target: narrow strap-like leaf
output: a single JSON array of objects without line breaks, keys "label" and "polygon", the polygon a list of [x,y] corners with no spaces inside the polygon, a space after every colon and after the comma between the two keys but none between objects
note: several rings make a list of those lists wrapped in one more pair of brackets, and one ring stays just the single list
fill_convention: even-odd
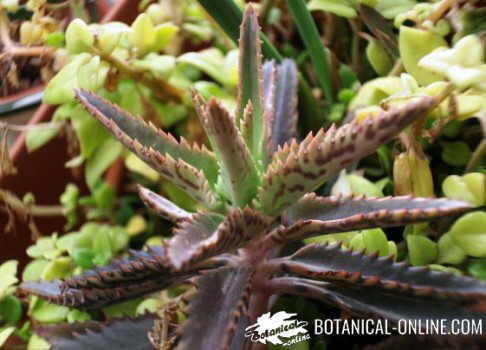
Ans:
[{"label": "narrow strap-like leaf", "polygon": [[314,67],[318,80],[323,91],[328,105],[332,105],[334,99],[333,96],[330,62],[316,25],[304,0],[287,0],[287,5],[302,39],[308,51]]},{"label": "narrow strap-like leaf", "polygon": [[382,16],[378,11],[371,7],[360,3],[359,8],[360,17],[369,29],[377,38],[384,48],[392,60],[396,60],[400,57],[398,48],[398,44],[396,36],[393,30],[393,25]]},{"label": "narrow strap-like leaf", "polygon": [[148,189],[138,185],[138,192],[140,197],[146,206],[152,210],[157,214],[172,222],[176,222],[183,219],[191,216],[192,214],[179,207],[167,199]]},{"label": "narrow strap-like leaf", "polygon": [[188,315],[182,330],[176,350],[243,350],[244,339],[233,339],[236,335],[241,336],[238,331],[245,328],[240,323],[245,322],[248,309],[250,282],[252,274],[250,269],[244,268],[226,268],[209,272],[197,280],[197,291],[190,300],[186,311]]},{"label": "narrow strap-like leaf", "polygon": [[356,162],[362,158],[372,153],[382,144],[390,140],[396,135],[407,125],[431,109],[436,103],[436,99],[429,97],[422,97],[402,107],[395,108],[381,113],[375,117],[369,117],[363,121],[356,120],[337,129],[331,127],[326,133],[321,129],[314,137],[311,133],[298,148],[288,154],[283,162],[277,158],[270,163],[264,176],[258,192],[258,200],[256,204],[263,212],[269,215],[277,215],[294,203],[305,194],[314,190],[324,183],[329,178],[335,175],[342,169]]},{"label": "narrow strap-like leaf", "polygon": [[20,286],[20,292],[37,295],[59,305],[89,309],[98,308],[128,299],[148,294],[165,288],[173,284],[178,283],[195,275],[197,271],[175,274],[171,272],[172,268],[167,260],[164,247],[154,247],[147,252],[141,251],[131,251],[131,257],[113,262],[112,264],[87,271],[80,275],[72,277],[64,281],[26,282]]},{"label": "narrow strap-like leaf", "polygon": [[418,328],[423,331],[430,330],[427,326],[427,321],[440,319],[446,330],[451,330],[454,320],[473,320],[477,323],[486,321],[486,314],[470,310],[464,306],[449,300],[442,300],[403,295],[392,294],[383,290],[371,288],[367,289],[335,285],[328,283],[299,278],[281,277],[273,280],[270,284],[274,292],[281,294],[289,294],[300,295],[319,300],[342,309],[354,315],[367,318],[373,317],[388,319],[394,323],[405,320],[416,322]]},{"label": "narrow strap-like leaf", "polygon": [[48,341],[51,346],[50,350],[106,350],[110,349],[125,350],[152,350],[154,349],[148,338],[148,333],[151,329],[156,319],[155,315],[145,315],[138,318],[128,318],[111,320],[105,323],[99,322],[92,322],[68,324],[63,324],[52,326],[42,326],[36,329],[37,333]]},{"label": "narrow strap-like leaf", "polygon": [[215,214],[199,213],[192,216],[188,219],[180,222],[174,231],[175,236],[168,242],[167,253],[171,263],[177,271],[183,271],[198,262],[217,255],[234,250],[240,247],[246,242],[257,235],[263,235],[269,227],[269,220],[257,212],[247,208],[243,209],[235,208],[227,214],[223,221],[222,216]]},{"label": "narrow strap-like leaf", "polygon": [[390,292],[412,294],[423,296],[456,298],[473,300],[486,299],[486,284],[470,277],[464,277],[442,272],[432,271],[426,267],[414,267],[404,263],[397,263],[393,261],[393,257],[378,257],[377,254],[367,255],[362,252],[352,251],[341,247],[341,244],[313,244],[302,248],[290,257],[278,259],[274,262],[281,271],[311,278],[330,281],[339,281],[351,284],[385,289]]},{"label": "narrow strap-like leaf", "polygon": [[265,97],[264,102],[266,112],[264,116],[270,119],[271,130],[270,135],[270,140],[267,140],[271,155],[275,153],[280,145],[282,146],[296,136],[297,132],[297,98],[298,76],[297,69],[295,63],[288,59],[284,59],[281,64],[277,65],[272,61],[265,63],[263,70],[263,76]]},{"label": "narrow strap-like leaf", "polygon": [[465,202],[443,198],[439,199],[431,198],[415,198],[408,196],[376,198],[354,197],[319,197],[312,193],[305,196],[294,205],[289,208],[282,218],[287,227],[276,230],[272,235],[278,240],[296,240],[324,234],[378,227],[388,227],[399,226],[411,223],[425,221],[461,213],[470,209],[470,205]]},{"label": "narrow strap-like leaf", "polygon": [[202,101],[200,96],[196,95],[194,97],[199,116],[219,160],[221,165],[221,174],[223,183],[226,189],[230,192],[231,198],[234,204],[242,207],[249,203],[255,196],[257,187],[259,182],[259,178],[254,160],[239,131],[235,124],[233,116],[219,103],[215,99],[211,99],[206,106],[202,106]]},{"label": "narrow strap-like leaf", "polygon": [[240,52],[238,97],[236,121],[238,128],[241,124],[243,119],[245,109],[250,101],[252,105],[252,117],[251,130],[249,130],[249,136],[247,143],[252,153],[257,159],[261,159],[261,152],[264,135],[263,110],[263,89],[262,66],[260,35],[257,13],[250,4],[246,9],[240,31],[241,33],[239,45]]}]

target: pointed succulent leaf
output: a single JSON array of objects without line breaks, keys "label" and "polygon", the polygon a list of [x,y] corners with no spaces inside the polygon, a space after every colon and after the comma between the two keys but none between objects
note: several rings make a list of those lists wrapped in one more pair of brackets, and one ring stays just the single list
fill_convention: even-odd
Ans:
[{"label": "pointed succulent leaf", "polygon": [[51,346],[50,350],[86,350],[84,349],[97,350],[115,349],[124,350],[152,350],[153,347],[148,338],[148,333],[151,329],[156,319],[155,315],[146,315],[134,319],[128,318],[111,320],[105,323],[99,322],[92,322],[68,324],[63,324],[52,326],[43,326],[36,329],[37,333],[48,341]]},{"label": "pointed succulent leaf", "polygon": [[245,206],[254,198],[259,181],[259,177],[252,156],[235,124],[233,116],[219,103],[214,99],[210,100],[207,106],[203,107],[201,97],[197,95],[194,96],[195,101],[201,121],[207,133],[221,165],[221,174],[224,185],[231,195],[233,203],[241,207]]},{"label": "pointed succulent leaf", "polygon": [[197,282],[197,291],[188,303],[187,312],[187,320],[183,326],[179,342],[175,350],[190,350],[194,349],[203,350],[243,350],[244,336],[239,339],[233,339],[238,333],[242,333],[248,320],[246,316],[248,309],[250,291],[251,269],[244,268],[225,268],[203,275]]},{"label": "pointed succulent leaf", "polygon": [[98,308],[128,299],[148,294],[165,288],[171,285],[187,279],[195,275],[198,271],[186,272],[180,274],[172,273],[172,269],[166,257],[165,248],[161,247],[153,247],[148,251],[131,251],[131,257],[113,262],[112,264],[87,271],[80,275],[74,276],[64,281],[26,282],[19,287],[22,292],[39,296],[53,303],[66,306],[90,309]]},{"label": "pointed succulent leaf", "polygon": [[167,253],[171,263],[177,271],[182,271],[195,264],[208,258],[224,253],[230,252],[240,247],[252,238],[258,235],[262,235],[267,231],[270,221],[259,213],[248,208],[243,209],[235,208],[227,214],[225,218],[218,214],[198,213],[193,215],[189,218],[179,222],[174,231],[174,236],[169,242],[167,248]]},{"label": "pointed succulent leaf", "polygon": [[393,256],[379,258],[377,254],[367,255],[362,251],[358,252],[343,248],[341,244],[313,244],[302,248],[293,255],[287,258],[277,259],[281,271],[320,280],[333,281],[362,286],[380,288],[392,293],[414,294],[419,296],[444,297],[473,300],[486,299],[486,283],[467,277],[458,276],[448,273],[432,271],[425,267],[414,267],[407,264],[394,262]]},{"label": "pointed succulent leaf", "polygon": [[140,197],[146,206],[159,215],[170,221],[175,222],[190,217],[192,214],[179,207],[167,199],[148,189],[144,187],[138,185],[138,192]]},{"label": "pointed succulent leaf", "polygon": [[[215,157],[205,147],[191,146],[183,139],[180,143],[172,136],[163,132],[124,111],[101,97],[84,90],[76,90],[77,98],[82,103],[89,113],[95,117],[118,139],[128,148],[154,168],[185,189],[198,192],[208,191],[207,188],[196,188],[206,183],[214,184],[217,178],[218,166]],[[178,174],[183,171],[191,173],[189,180]]]},{"label": "pointed succulent leaf", "polygon": [[245,109],[250,101],[253,107],[251,129],[247,143],[254,156],[259,160],[264,135],[263,112],[263,94],[261,56],[260,29],[258,23],[258,18],[256,12],[252,6],[248,6],[245,12],[240,31],[241,35],[239,45],[240,50],[239,73],[239,82],[237,112],[237,126],[241,125]]},{"label": "pointed succulent leaf", "polygon": [[138,141],[142,146],[154,149],[163,155],[168,154],[174,158],[181,159],[192,166],[202,171],[210,183],[215,183],[218,171],[218,165],[213,154],[203,146],[191,145],[183,138],[179,142],[171,135],[156,127],[150,123],[146,123],[140,118],[134,116],[118,107],[107,100],[95,94],[85,90],[76,90],[77,99],[82,103],[89,113],[95,117],[117,138],[129,148],[132,139]]},{"label": "pointed succulent leaf", "polygon": [[320,197],[310,192],[287,210],[283,217],[283,221],[288,227],[275,231],[274,236],[281,239],[288,240],[302,239],[327,233],[343,232],[378,227],[387,227],[400,226],[409,223],[420,222],[461,213],[471,208],[469,204],[465,202],[443,198],[439,199],[429,198],[416,198],[408,196],[375,198],[355,197],[343,197],[339,196],[331,197]]},{"label": "pointed succulent leaf", "polygon": [[[374,152],[379,146],[393,138],[407,125],[431,109],[437,102],[435,98],[429,97],[422,97],[403,106],[385,111],[374,117],[369,117],[363,121],[356,120],[342,126],[337,130],[333,127],[326,132],[321,129],[316,135],[309,134],[297,148],[287,153],[284,162],[280,160],[285,153],[279,150],[279,156],[270,163],[264,176],[258,194],[256,206],[268,215],[277,215],[305,194],[314,190],[324,183],[329,178],[339,173],[340,170],[356,162],[362,158]],[[292,145],[284,148],[291,149]]]},{"label": "pointed succulent leaf", "polygon": [[273,279],[271,284],[275,292],[289,294],[300,295],[319,300],[365,318],[376,317],[387,319],[395,323],[401,320],[407,320],[422,321],[419,326],[422,330],[426,329],[426,320],[436,320],[441,319],[447,331],[452,329],[452,321],[460,319],[476,320],[475,322],[486,322],[486,317],[484,313],[469,310],[465,305],[448,300],[439,300],[406,295],[397,295],[378,289],[370,288],[363,292],[363,288],[335,285],[325,282],[314,281],[306,279],[286,277]]},{"label": "pointed succulent leaf", "polygon": [[281,64],[277,65],[272,61],[266,63],[263,69],[264,99],[265,112],[264,117],[269,119],[270,129],[270,138],[267,142],[271,155],[277,151],[278,146],[282,146],[296,136],[297,132],[297,99],[298,77],[297,67],[294,62],[288,59],[284,59]]}]

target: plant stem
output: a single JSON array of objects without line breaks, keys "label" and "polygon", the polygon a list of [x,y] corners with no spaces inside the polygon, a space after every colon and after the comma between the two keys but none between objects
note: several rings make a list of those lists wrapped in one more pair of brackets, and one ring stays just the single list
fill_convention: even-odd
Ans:
[{"label": "plant stem", "polygon": [[479,146],[477,148],[474,152],[468,164],[466,169],[466,173],[472,171],[485,159],[486,155],[486,139],[483,139]]},{"label": "plant stem", "polygon": [[7,129],[11,131],[20,132],[29,131],[33,130],[48,129],[52,128],[59,127],[64,123],[60,122],[52,122],[36,124],[22,125],[17,125],[11,124],[4,122],[0,122],[0,129]]},{"label": "plant stem", "polygon": [[130,65],[124,61],[117,58],[112,55],[107,55],[100,53],[98,53],[102,59],[108,62],[117,68],[121,72],[130,76],[139,82],[151,89],[155,95],[163,101],[169,101],[182,102],[183,92],[169,84],[165,81],[161,79],[148,77],[145,71],[137,69]]},{"label": "plant stem", "polygon": [[395,63],[391,70],[388,74],[388,76],[398,76],[402,73],[403,69],[403,65],[401,59],[398,59]]},{"label": "plant stem", "polygon": [[429,20],[433,23],[437,22],[449,9],[453,4],[454,4],[455,0],[445,0],[441,2],[440,3],[436,9],[428,16],[426,20]]},{"label": "plant stem", "polygon": [[8,205],[13,210],[18,213],[30,215],[36,217],[43,217],[64,216],[64,208],[61,206],[50,206],[34,205],[26,204],[11,192],[9,191],[0,189],[0,200]]},{"label": "plant stem", "polygon": [[3,51],[0,58],[5,55],[10,55],[12,56],[23,57],[52,55],[56,49],[48,47],[40,46],[28,47],[24,47],[20,46],[13,42],[10,36],[9,31],[8,22],[8,18],[5,10],[0,9],[0,40],[3,45]]}]

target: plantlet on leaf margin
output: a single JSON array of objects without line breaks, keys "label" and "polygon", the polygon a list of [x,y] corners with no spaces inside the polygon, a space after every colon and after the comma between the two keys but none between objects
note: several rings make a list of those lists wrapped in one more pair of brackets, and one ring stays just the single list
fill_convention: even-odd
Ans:
[{"label": "plantlet on leaf margin", "polygon": [[[347,166],[374,152],[380,145],[396,136],[403,128],[435,107],[438,101],[431,97],[421,97],[404,106],[386,111],[374,117],[310,134],[299,144],[293,137],[296,133],[296,66],[287,59],[279,65],[269,61],[261,68],[259,33],[255,11],[248,5],[241,29],[241,68],[239,102],[235,116],[212,98],[207,104],[195,93],[194,101],[200,118],[210,140],[214,152],[180,141],[132,116],[95,94],[82,90],[76,91],[78,101],[129,149],[206,207],[197,213],[188,212],[148,189],[140,188],[140,195],[148,207],[175,223],[174,236],[161,246],[144,251],[132,251],[131,256],[62,281],[25,282],[20,288],[26,293],[37,295],[57,304],[86,309],[93,309],[160,290],[187,281],[196,284],[185,298],[187,320],[181,325],[174,325],[164,333],[172,335],[169,348],[180,350],[243,349],[247,341],[242,335],[246,327],[270,309],[269,296],[283,294],[302,295],[344,308],[357,315],[387,318],[391,320],[440,318],[449,321],[456,318],[485,319],[483,314],[470,310],[470,306],[486,298],[486,285],[476,280],[394,262],[392,257],[382,257],[346,250],[340,245],[313,244],[305,246],[290,256],[278,256],[288,242],[324,234],[377,227],[398,226],[464,212],[471,207],[466,203],[457,200],[402,197],[368,198],[338,197],[319,197],[311,193]],[[91,349],[106,349],[110,338],[118,349],[153,349],[148,337],[164,340],[156,315],[139,319],[122,319],[108,323],[74,324],[44,328],[41,333],[52,345],[52,349],[81,350],[87,343]]]}]

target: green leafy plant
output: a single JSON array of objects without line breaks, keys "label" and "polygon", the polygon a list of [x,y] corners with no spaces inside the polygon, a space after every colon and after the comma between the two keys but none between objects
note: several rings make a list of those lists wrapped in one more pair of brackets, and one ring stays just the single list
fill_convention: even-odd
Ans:
[{"label": "green leafy plant", "polygon": [[[242,22],[240,42],[240,70],[237,106],[234,114],[213,98],[206,102],[194,91],[193,99],[201,122],[209,138],[213,151],[181,141],[120,109],[99,95],[78,88],[75,93],[80,103],[124,145],[161,174],[200,203],[203,209],[197,212],[189,212],[142,186],[138,193],[150,209],[175,223],[174,237],[146,251],[132,251],[129,257],[63,280],[24,282],[20,290],[59,305],[87,309],[95,309],[178,285],[195,285],[157,314],[115,320],[104,323],[93,322],[44,327],[37,331],[56,349],[102,349],[109,347],[124,349],[243,349],[245,345],[244,329],[271,307],[269,299],[272,295],[289,294],[312,298],[349,310],[358,315],[371,315],[392,320],[435,318],[449,320],[462,317],[484,319],[484,315],[469,308],[485,297],[485,285],[477,280],[394,262],[394,256],[378,257],[379,253],[389,254],[381,247],[388,242],[380,232],[362,233],[360,238],[373,254],[346,249],[340,244],[309,244],[288,254],[289,243],[322,235],[381,227],[399,226],[461,213],[470,209],[471,204],[453,199],[415,198],[409,196],[376,198],[343,196],[320,197],[313,192],[347,166],[354,164],[400,133],[406,126],[427,114],[441,102],[438,97],[420,96],[369,117],[307,135],[299,144],[294,137],[297,133],[297,70],[292,60],[261,63],[259,30],[255,11],[249,5]],[[181,313],[178,304],[187,304]]]},{"label": "green leafy plant", "polygon": [[62,55],[57,55],[57,49],[63,47],[65,43],[65,19],[76,18],[82,18],[86,21],[96,21],[98,17],[97,5],[90,1],[71,0],[60,3],[52,0],[31,0],[27,1],[9,0],[1,0],[0,5],[0,33],[2,48],[0,52],[0,62],[3,66],[2,75],[6,77],[1,83],[0,96],[8,96],[37,84],[49,81],[54,75],[57,67],[62,61]]}]

